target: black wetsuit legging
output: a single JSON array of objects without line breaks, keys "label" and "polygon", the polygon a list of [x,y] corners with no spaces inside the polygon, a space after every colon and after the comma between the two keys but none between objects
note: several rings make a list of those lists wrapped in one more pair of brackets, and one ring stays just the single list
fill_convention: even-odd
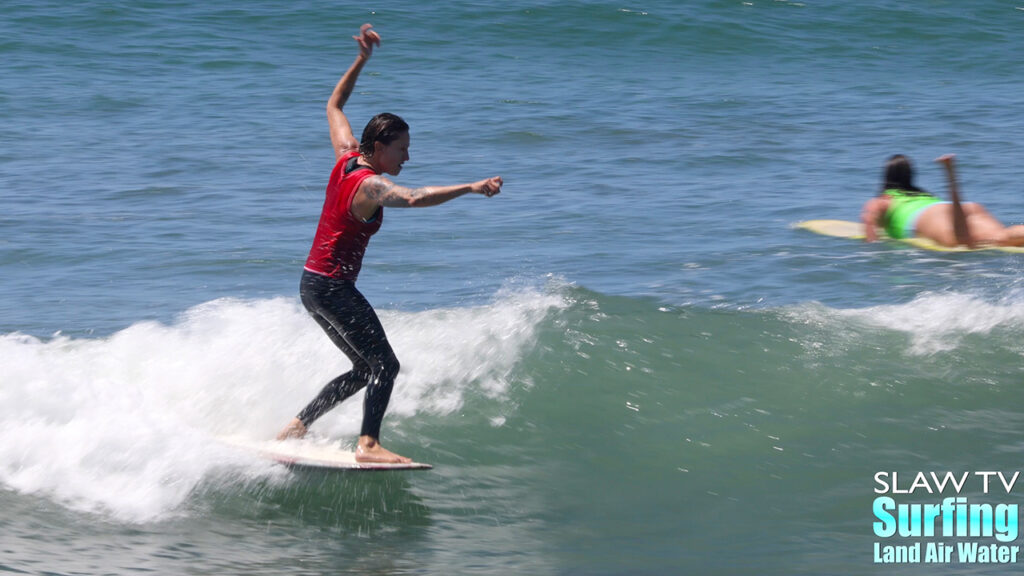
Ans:
[{"label": "black wetsuit legging", "polygon": [[335,378],[324,387],[316,398],[299,413],[298,417],[307,427],[337,404],[365,387],[364,413],[361,434],[379,438],[382,420],[390,399],[393,384],[400,367],[375,311],[351,281],[334,279],[305,271],[300,284],[300,294],[303,305],[336,345],[346,354],[353,364],[352,370]]}]

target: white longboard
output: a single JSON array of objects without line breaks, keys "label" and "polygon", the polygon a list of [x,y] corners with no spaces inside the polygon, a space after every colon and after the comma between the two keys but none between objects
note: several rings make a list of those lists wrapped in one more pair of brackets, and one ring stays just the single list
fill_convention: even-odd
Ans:
[{"label": "white longboard", "polygon": [[263,457],[293,468],[340,470],[414,470],[431,469],[432,465],[417,462],[405,463],[378,463],[357,461],[353,452],[346,451],[331,443],[313,440],[258,441],[236,438],[221,438],[222,441],[233,446],[253,451]]}]

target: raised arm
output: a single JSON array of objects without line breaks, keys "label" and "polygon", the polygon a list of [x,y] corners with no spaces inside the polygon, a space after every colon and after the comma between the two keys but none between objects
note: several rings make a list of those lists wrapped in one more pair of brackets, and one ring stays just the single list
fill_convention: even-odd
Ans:
[{"label": "raised arm", "polygon": [[359,74],[372,54],[373,46],[380,44],[380,37],[372,28],[371,24],[364,24],[360,29],[360,35],[352,37],[359,43],[360,50],[355,60],[336,85],[327,103],[327,116],[332,144],[337,159],[348,151],[358,149],[360,143],[353,134],[350,123],[343,111],[344,106],[355,87]]},{"label": "raised arm", "polygon": [[965,213],[963,209],[959,193],[954,163],[954,154],[946,154],[936,159],[936,161],[944,166],[950,190],[951,201],[953,206],[953,225],[954,235],[958,244],[967,246],[972,249],[975,248],[975,243],[970,231]]}]

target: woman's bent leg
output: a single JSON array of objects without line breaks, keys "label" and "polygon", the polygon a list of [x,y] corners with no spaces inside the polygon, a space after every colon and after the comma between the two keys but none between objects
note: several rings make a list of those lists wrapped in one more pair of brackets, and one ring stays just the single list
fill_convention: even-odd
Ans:
[{"label": "woman's bent leg", "polygon": [[331,381],[301,413],[298,418],[303,426],[307,427],[339,402],[366,386],[364,413],[357,459],[373,461],[396,462],[409,461],[382,448],[379,443],[381,425],[400,366],[375,311],[353,284],[321,277],[307,279],[308,273],[304,275],[301,293],[304,305],[332,340],[353,361],[353,369]]}]

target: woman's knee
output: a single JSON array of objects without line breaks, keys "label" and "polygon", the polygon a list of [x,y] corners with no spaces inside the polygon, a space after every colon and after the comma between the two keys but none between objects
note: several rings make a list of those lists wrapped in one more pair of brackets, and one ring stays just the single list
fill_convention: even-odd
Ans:
[{"label": "woman's knee", "polygon": [[392,380],[396,377],[400,370],[400,363],[394,353],[390,351],[376,358],[373,364],[373,370],[376,376],[382,380]]}]

